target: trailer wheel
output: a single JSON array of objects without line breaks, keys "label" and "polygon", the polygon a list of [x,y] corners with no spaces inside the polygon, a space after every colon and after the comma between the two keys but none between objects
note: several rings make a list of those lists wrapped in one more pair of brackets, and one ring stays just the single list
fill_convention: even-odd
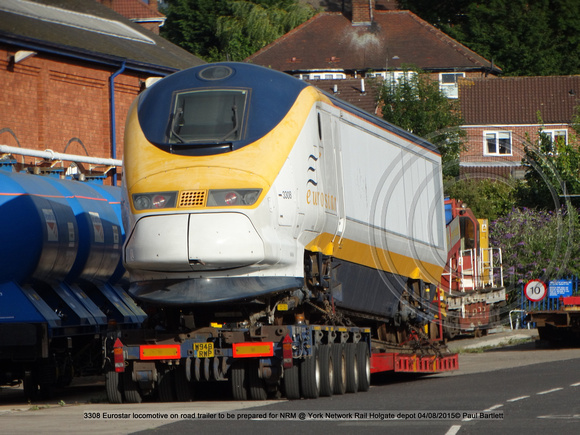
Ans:
[{"label": "trailer wheel", "polygon": [[177,401],[182,402],[188,402],[192,400],[192,395],[191,384],[188,382],[185,369],[185,365],[183,364],[174,370],[174,377],[175,394]]},{"label": "trailer wheel", "polygon": [[127,403],[142,403],[142,397],[139,388],[138,384],[132,379],[132,375],[131,371],[125,371],[123,377],[123,386],[124,396]]},{"label": "trailer wheel", "polygon": [[357,360],[356,345],[355,343],[346,343],[345,346],[346,372],[346,393],[356,393],[358,389],[359,377]]},{"label": "trailer wheel", "polygon": [[251,361],[248,365],[248,375],[250,398],[253,400],[266,400],[268,395],[266,389],[265,381],[259,377],[259,366],[258,361]]},{"label": "trailer wheel", "polygon": [[26,370],[24,373],[23,386],[24,395],[26,399],[30,401],[36,401],[39,395],[39,388],[38,383],[34,375],[34,372],[30,370]]},{"label": "trailer wheel", "polygon": [[312,399],[318,398],[320,394],[320,364],[318,346],[312,346],[312,354],[303,361],[300,366],[300,371],[301,389],[305,398]]},{"label": "trailer wheel", "polygon": [[333,392],[334,384],[334,375],[333,358],[331,352],[331,345],[321,345],[319,349],[320,380],[320,396],[332,396]]},{"label": "trailer wheel", "polygon": [[159,401],[164,402],[172,402],[176,401],[175,386],[176,383],[174,370],[166,370],[162,375],[160,372],[160,379],[158,383],[157,392]]},{"label": "trailer wheel", "polygon": [[358,385],[358,391],[368,391],[370,387],[371,376],[370,363],[370,355],[368,343],[360,341],[357,345]]},{"label": "trailer wheel", "polygon": [[235,400],[244,401],[248,399],[247,383],[246,372],[246,364],[242,361],[235,361],[231,368],[231,379],[232,393]]},{"label": "trailer wheel", "polygon": [[346,359],[345,354],[344,345],[340,343],[331,345],[332,351],[333,374],[334,376],[333,389],[333,393],[340,395],[345,394],[346,390]]},{"label": "trailer wheel", "polygon": [[115,404],[119,404],[123,403],[123,399],[119,377],[119,373],[114,371],[107,371],[105,375],[105,380],[106,392],[109,403]]},{"label": "trailer wheel", "polygon": [[294,365],[290,368],[284,369],[284,375],[283,375],[285,393],[287,400],[297,400],[301,398],[300,389],[300,385],[299,368],[298,361],[294,359]]}]

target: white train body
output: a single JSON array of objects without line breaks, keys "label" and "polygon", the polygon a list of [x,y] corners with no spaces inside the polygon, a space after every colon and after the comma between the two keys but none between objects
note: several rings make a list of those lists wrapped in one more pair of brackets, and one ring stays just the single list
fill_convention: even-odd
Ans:
[{"label": "white train body", "polygon": [[[202,66],[172,75],[152,87],[132,106],[126,128],[124,166],[126,243],[123,258],[131,278],[131,294],[145,301],[160,305],[189,306],[250,301],[287,301],[285,297],[298,293],[319,297],[308,290],[311,271],[308,259],[318,256],[331,260],[333,273],[325,278],[319,269],[316,284],[323,291],[322,281],[334,282],[326,287],[331,303],[352,310],[393,317],[401,294],[410,280],[437,285],[447,256],[440,156],[432,145],[287,75],[247,64],[228,63]],[[184,89],[191,94],[199,90],[209,95],[213,89],[230,89],[243,95],[225,113],[232,113],[232,134],[214,142],[187,141],[187,124],[197,122],[175,108]],[[183,103],[184,112],[193,110]]]}]

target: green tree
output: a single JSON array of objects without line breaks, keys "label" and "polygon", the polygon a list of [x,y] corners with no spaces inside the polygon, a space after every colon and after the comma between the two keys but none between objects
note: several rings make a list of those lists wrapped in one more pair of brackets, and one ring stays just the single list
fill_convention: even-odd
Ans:
[{"label": "green tree", "polygon": [[166,11],[167,19],[161,31],[162,36],[192,53],[208,61],[240,61],[272,42],[311,17],[315,12],[312,7],[293,0],[254,0],[250,1],[234,0],[169,0]]},{"label": "green tree", "polygon": [[516,185],[515,181],[495,180],[487,178],[478,179],[470,178],[459,180],[447,178],[444,182],[445,195],[449,197],[461,200],[471,209],[477,218],[485,218],[492,221],[509,214],[516,205],[515,199]]},{"label": "green tree", "polygon": [[487,59],[492,60],[503,69],[504,74],[514,76],[557,75],[580,74],[580,3],[576,0],[489,0],[485,2],[470,0],[443,0],[435,2],[427,0],[400,0],[401,7],[408,8]]},{"label": "green tree", "polygon": [[504,282],[508,288],[512,288],[531,279],[540,279],[547,281],[573,275],[580,276],[580,224],[578,213],[573,209],[560,209],[556,211],[548,211],[520,208],[497,220],[490,225],[490,244],[502,250],[504,276]]},{"label": "green tree", "polygon": [[536,141],[529,140],[524,149],[525,153],[522,163],[526,168],[525,182],[520,185],[517,193],[519,204],[523,206],[540,208],[548,210],[558,210],[562,205],[580,207],[580,198],[575,195],[580,195],[580,148],[576,136],[569,137],[567,143],[562,136],[555,141],[540,128],[538,132],[538,137]]},{"label": "green tree", "polygon": [[431,79],[427,74],[418,69],[408,70],[397,82],[386,80],[380,89],[378,97],[384,119],[418,136],[425,138],[437,146],[442,155],[444,176],[457,176],[459,168],[459,155],[464,146],[465,132],[458,127],[463,123],[457,100],[449,100],[439,89],[439,84]]}]

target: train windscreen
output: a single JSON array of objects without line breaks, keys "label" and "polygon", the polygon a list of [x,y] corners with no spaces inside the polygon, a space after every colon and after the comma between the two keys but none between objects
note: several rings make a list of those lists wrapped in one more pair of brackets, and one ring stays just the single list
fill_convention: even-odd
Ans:
[{"label": "train windscreen", "polygon": [[242,139],[243,135],[244,116],[246,107],[248,90],[217,89],[219,90],[201,90],[180,92],[176,95],[174,108],[170,120],[168,135],[168,142],[173,144],[212,143],[219,143],[235,141]]}]

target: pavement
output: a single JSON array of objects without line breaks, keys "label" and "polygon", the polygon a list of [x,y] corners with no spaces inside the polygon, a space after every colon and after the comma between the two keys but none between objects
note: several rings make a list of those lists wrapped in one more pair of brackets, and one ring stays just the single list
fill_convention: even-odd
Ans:
[{"label": "pavement", "polygon": [[539,339],[539,335],[537,329],[521,329],[497,328],[488,332],[488,334],[478,338],[470,337],[461,338],[448,341],[447,345],[451,352],[457,353],[481,351],[496,348],[501,348],[520,345],[526,342],[532,342]]}]

